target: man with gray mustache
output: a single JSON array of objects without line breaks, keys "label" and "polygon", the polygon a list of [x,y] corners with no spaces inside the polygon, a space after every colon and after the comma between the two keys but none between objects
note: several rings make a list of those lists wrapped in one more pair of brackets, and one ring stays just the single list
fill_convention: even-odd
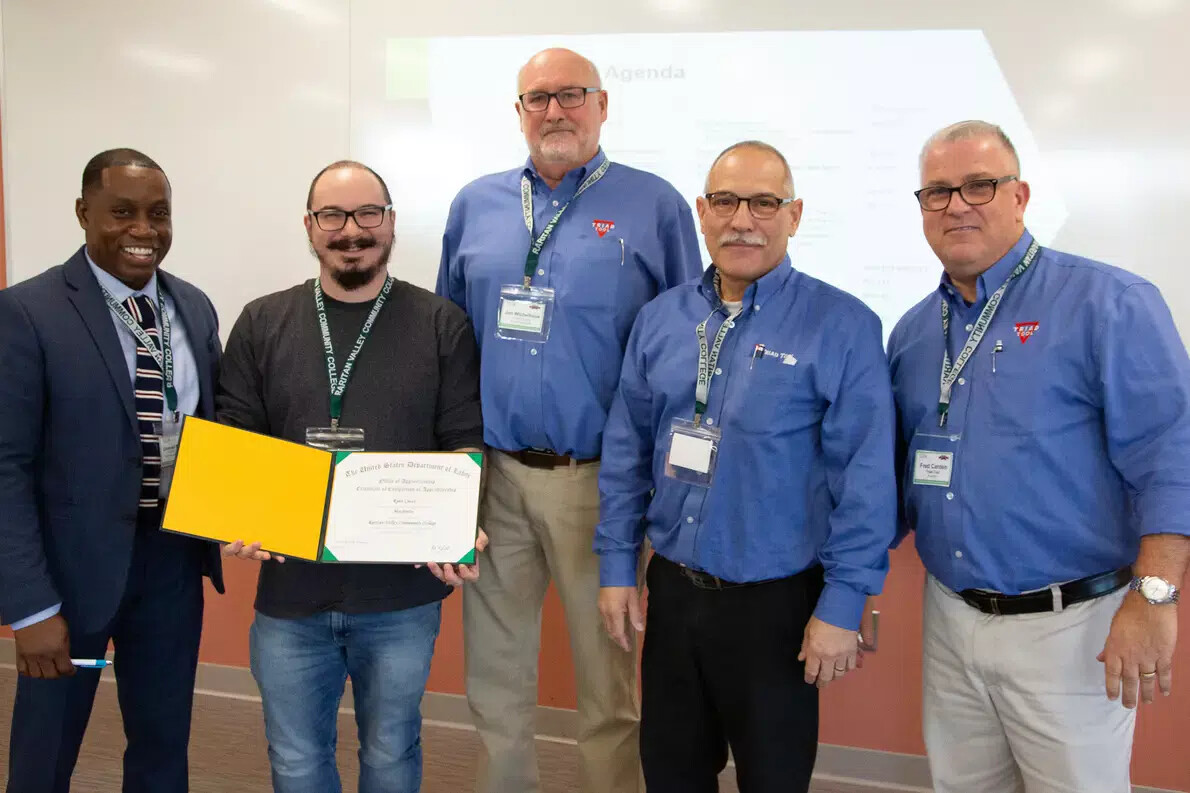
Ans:
[{"label": "man with gray mustache", "polygon": [[712,265],[703,276],[658,297],[641,310],[628,341],[620,383],[604,432],[596,549],[600,557],[600,610],[609,635],[627,646],[626,616],[638,632],[645,628],[636,581],[640,548],[647,535],[656,553],[648,564],[649,611],[642,670],[641,760],[649,793],[713,793],[731,748],[742,793],[808,791],[817,746],[818,690],[859,666],[858,630],[868,639],[866,599],[881,589],[895,528],[896,488],[893,472],[893,406],[878,317],[858,299],[793,269],[786,249],[803,216],[788,164],[776,148],[750,140],[730,147],[714,162],[696,207]]}]

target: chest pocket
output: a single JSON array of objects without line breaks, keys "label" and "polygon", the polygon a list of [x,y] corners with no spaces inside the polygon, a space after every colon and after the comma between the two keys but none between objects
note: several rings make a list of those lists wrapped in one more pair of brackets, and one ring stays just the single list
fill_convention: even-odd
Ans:
[{"label": "chest pocket", "polygon": [[729,409],[732,416],[732,422],[746,432],[769,435],[785,435],[794,433],[820,421],[825,407],[818,397],[814,382],[812,366],[799,362],[792,365],[784,363],[780,359],[758,358],[752,362],[750,349],[744,359],[735,362],[738,372]]},{"label": "chest pocket", "polygon": [[569,307],[605,310],[618,305],[626,279],[625,268],[629,259],[629,252],[619,237],[614,236],[612,232],[600,238],[594,234],[583,234],[574,242],[569,254],[558,252],[552,254],[553,282],[562,285],[560,299]]},{"label": "chest pocket", "polygon": [[1084,418],[1079,416],[1079,406],[1091,410],[1077,384],[1082,381],[1082,373],[1076,363],[1067,357],[1059,346],[1046,347],[1033,338],[1023,346],[1015,335],[1004,341],[1004,350],[996,355],[995,372],[992,372],[991,345],[987,351],[982,350],[969,365],[980,366],[979,390],[974,396],[982,400],[983,406],[976,405],[975,409],[985,409],[990,421],[990,434],[1004,436],[1029,435],[1053,430]]}]

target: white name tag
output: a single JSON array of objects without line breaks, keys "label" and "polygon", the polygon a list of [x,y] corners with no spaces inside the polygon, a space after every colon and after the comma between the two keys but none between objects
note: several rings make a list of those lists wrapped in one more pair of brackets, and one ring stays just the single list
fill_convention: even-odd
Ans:
[{"label": "white name tag", "polygon": [[506,298],[501,301],[498,323],[501,329],[534,333],[542,333],[546,314],[546,306],[544,302],[520,300]]},{"label": "white name tag", "polygon": [[699,438],[679,433],[673,435],[669,458],[671,465],[695,471],[704,474],[709,473],[713,446],[712,440],[705,438]]},{"label": "white name tag", "polygon": [[164,431],[159,437],[161,464],[163,468],[171,468],[175,465],[180,439],[180,422],[176,422],[166,419],[164,423]]},{"label": "white name tag", "polygon": [[941,452],[918,450],[915,455],[913,479],[913,484],[946,487],[950,487],[954,461],[954,454],[950,452]]}]

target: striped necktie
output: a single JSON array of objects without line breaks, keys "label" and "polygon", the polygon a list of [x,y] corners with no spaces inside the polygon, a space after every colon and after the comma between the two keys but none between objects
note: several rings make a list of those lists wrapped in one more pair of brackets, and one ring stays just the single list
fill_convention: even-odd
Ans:
[{"label": "striped necktie", "polygon": [[[164,381],[162,370],[148,349],[138,339],[136,350],[136,368],[134,384],[135,405],[143,459],[141,492],[138,505],[141,510],[158,508],[159,504],[159,491],[161,479],[161,456],[159,435],[162,425],[164,401],[163,385]],[[146,295],[132,295],[124,302],[124,306],[149,337],[155,341],[160,349],[160,340],[156,310],[151,300]]]}]

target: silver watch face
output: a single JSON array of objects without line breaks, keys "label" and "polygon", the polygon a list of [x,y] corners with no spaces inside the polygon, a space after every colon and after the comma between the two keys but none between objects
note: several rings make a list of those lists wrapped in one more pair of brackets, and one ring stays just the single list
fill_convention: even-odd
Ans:
[{"label": "silver watch face", "polygon": [[1140,593],[1147,599],[1151,601],[1163,601],[1169,598],[1172,588],[1170,584],[1164,580],[1160,578],[1150,576],[1145,578],[1141,583],[1140,588]]}]

